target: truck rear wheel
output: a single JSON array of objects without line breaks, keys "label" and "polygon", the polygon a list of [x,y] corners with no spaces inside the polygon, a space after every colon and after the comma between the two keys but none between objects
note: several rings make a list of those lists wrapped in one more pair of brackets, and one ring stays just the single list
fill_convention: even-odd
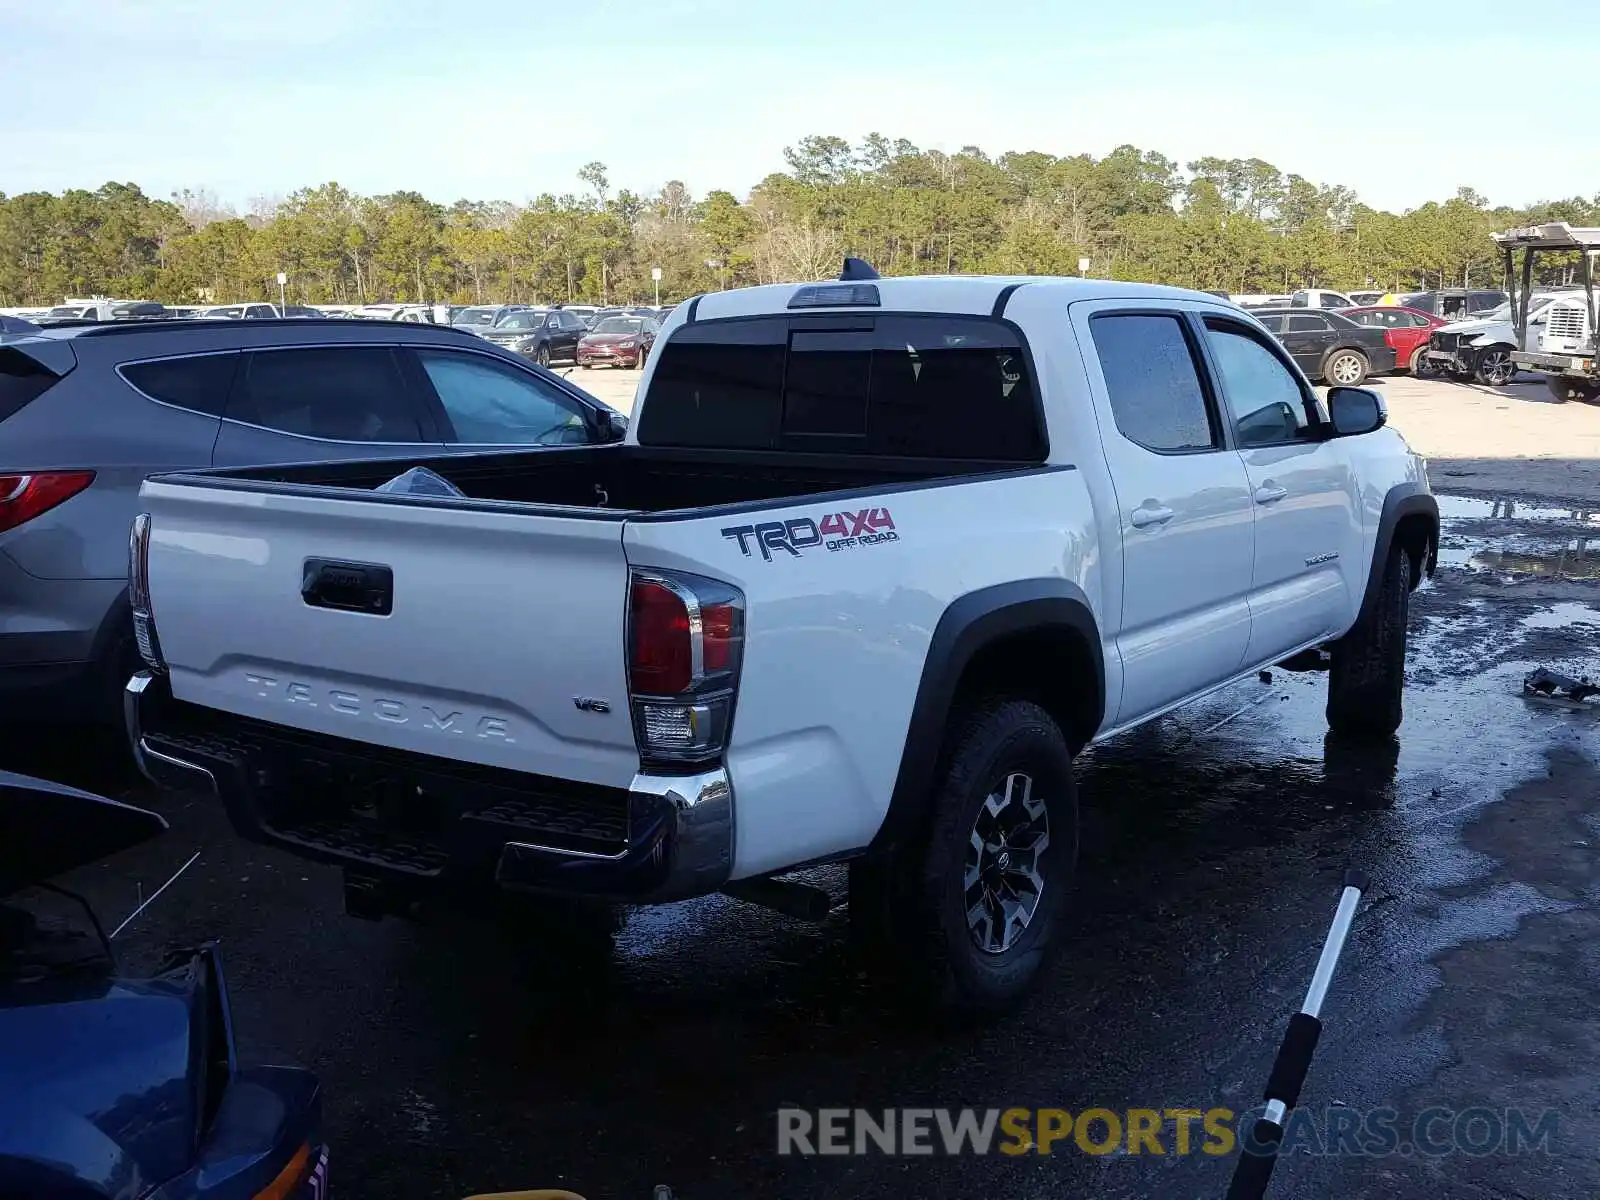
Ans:
[{"label": "truck rear wheel", "polygon": [[1070,751],[1058,725],[1042,707],[1025,700],[992,700],[968,712],[946,744],[934,802],[933,824],[904,907],[891,917],[891,936],[912,954],[942,1006],[968,1012],[996,1011],[1019,998],[1040,975],[1055,937],[1075,866],[1077,847],[1077,806]]},{"label": "truck rear wheel", "polygon": [[1592,403],[1600,402],[1600,383],[1573,379],[1567,376],[1551,375],[1546,377],[1546,384],[1549,391],[1556,400],[1564,403],[1571,399]]},{"label": "truck rear wheel", "polygon": [[1332,647],[1326,717],[1334,732],[1365,737],[1386,737],[1396,732],[1403,718],[1402,700],[1411,578],[1411,558],[1399,543],[1391,546],[1377,597],[1369,613]]}]

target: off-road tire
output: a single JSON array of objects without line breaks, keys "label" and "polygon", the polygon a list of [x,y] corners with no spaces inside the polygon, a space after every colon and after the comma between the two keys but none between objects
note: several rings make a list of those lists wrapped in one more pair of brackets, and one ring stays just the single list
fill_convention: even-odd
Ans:
[{"label": "off-road tire", "polygon": [[[1336,350],[1329,354],[1323,365],[1323,375],[1329,386],[1360,386],[1366,379],[1370,371],[1370,362],[1367,357],[1358,351],[1345,348]],[[1336,377],[1336,363],[1353,360],[1358,366],[1350,378],[1342,379]]]},{"label": "off-road tire", "polygon": [[[995,699],[980,703],[959,716],[941,754],[930,827],[925,840],[904,858],[903,903],[891,906],[889,932],[898,948],[907,951],[915,975],[942,1009],[973,1016],[998,1011],[1020,998],[1041,975],[1055,942],[1076,862],[1078,834],[1076,797],[1071,753],[1061,730],[1046,711],[1029,700]],[[1030,919],[1008,948],[992,953],[980,949],[967,917],[965,869],[980,810],[1009,775],[1027,773],[1046,812],[1049,842],[1040,852],[1037,869],[1043,883]]]},{"label": "off-road tire", "polygon": [[1393,735],[1403,720],[1402,701],[1412,567],[1410,555],[1397,543],[1390,548],[1379,590],[1370,611],[1332,647],[1326,715],[1330,728],[1339,733],[1359,737],[1381,738]]}]

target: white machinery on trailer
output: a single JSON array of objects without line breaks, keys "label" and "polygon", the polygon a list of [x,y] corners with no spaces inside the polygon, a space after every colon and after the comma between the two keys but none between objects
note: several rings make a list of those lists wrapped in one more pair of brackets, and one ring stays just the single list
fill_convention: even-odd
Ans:
[{"label": "white machinery on trailer", "polygon": [[[1517,367],[1545,374],[1550,391],[1560,400],[1578,399],[1590,402],[1600,401],[1600,362],[1596,342],[1597,317],[1593,262],[1600,253],[1600,228],[1573,227],[1564,221],[1505,231],[1491,235],[1503,252],[1508,291],[1512,297],[1512,316],[1518,345],[1530,347],[1513,351],[1510,357]],[[1536,263],[1540,253],[1570,253],[1577,252],[1583,291],[1580,303],[1552,305],[1534,344],[1525,340]],[[1515,253],[1523,251],[1519,277]]]}]

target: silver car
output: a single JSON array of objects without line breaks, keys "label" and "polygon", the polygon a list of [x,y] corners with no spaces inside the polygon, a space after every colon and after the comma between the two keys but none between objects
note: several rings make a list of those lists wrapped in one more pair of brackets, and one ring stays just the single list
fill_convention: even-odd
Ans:
[{"label": "silver car", "polygon": [[305,319],[292,321],[165,321],[113,323],[0,334],[0,720],[66,716],[110,723],[120,721],[120,688],[137,664],[126,594],[128,535],[141,482],[152,473],[197,467],[438,454],[442,448],[467,451],[619,441],[626,419],[578,387],[510,352],[449,326]]}]

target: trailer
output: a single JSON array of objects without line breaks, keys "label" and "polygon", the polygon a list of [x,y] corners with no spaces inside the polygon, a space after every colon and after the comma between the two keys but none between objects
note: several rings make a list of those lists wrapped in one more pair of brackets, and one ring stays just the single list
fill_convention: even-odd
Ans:
[{"label": "trailer", "polygon": [[[1594,262],[1600,254],[1600,227],[1574,227],[1563,221],[1508,230],[1490,235],[1502,251],[1517,346],[1510,356],[1515,367],[1544,374],[1551,393],[1561,401],[1576,399],[1592,403],[1600,402],[1600,356],[1597,352],[1595,331],[1600,325],[1596,304]],[[1551,307],[1533,343],[1527,337],[1535,267],[1541,253],[1578,253],[1582,291],[1581,300]],[[1521,251],[1520,269],[1516,258]]]}]

